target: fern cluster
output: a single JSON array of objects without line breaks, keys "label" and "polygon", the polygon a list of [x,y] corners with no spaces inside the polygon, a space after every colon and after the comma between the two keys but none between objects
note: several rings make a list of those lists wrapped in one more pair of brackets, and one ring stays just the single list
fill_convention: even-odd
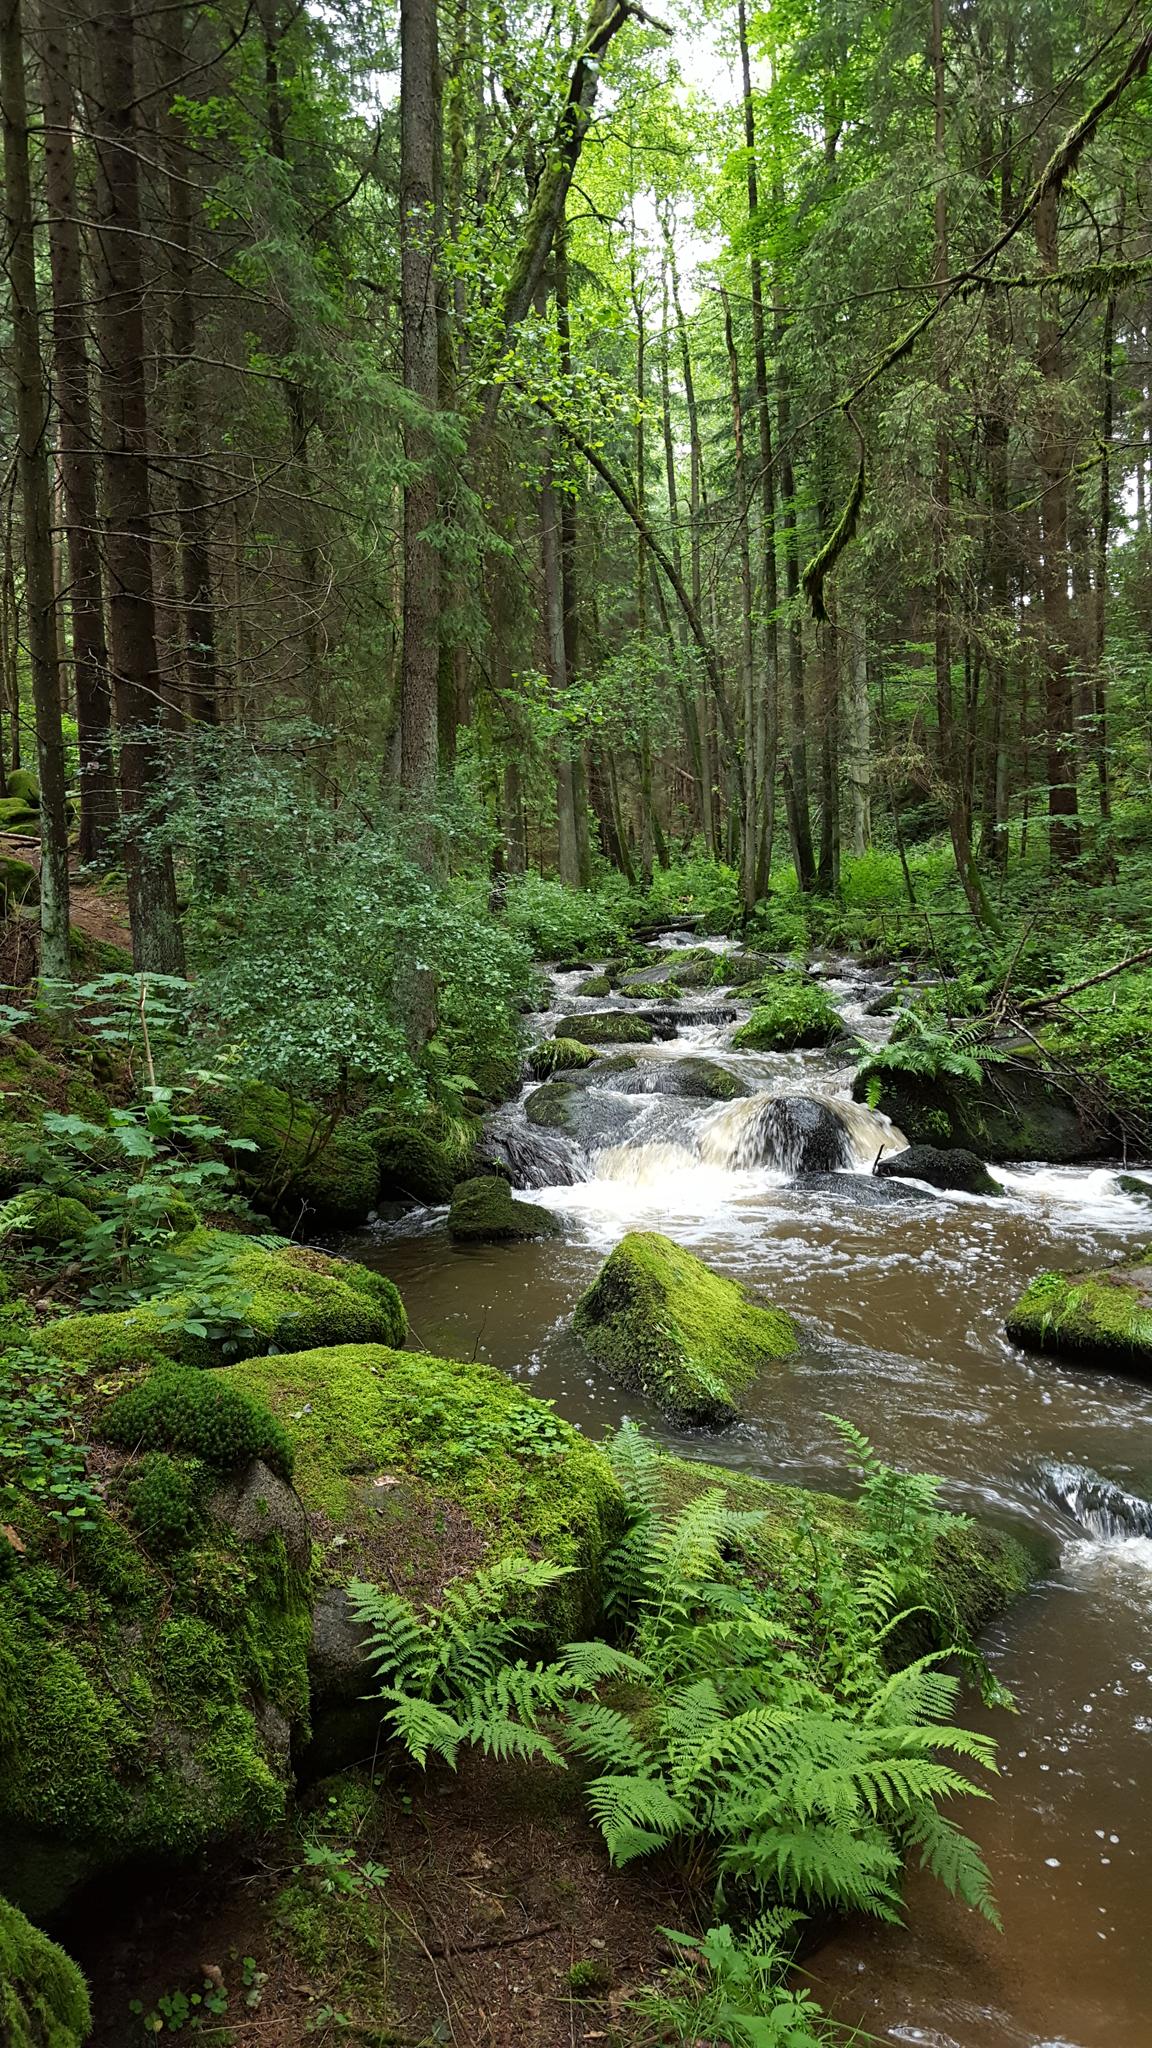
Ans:
[{"label": "fern cluster", "polygon": [[1003,1049],[988,1042],[985,1029],[979,1023],[956,1030],[937,1020],[927,1020],[912,1010],[902,1012],[889,1044],[877,1048],[860,1043],[859,1077],[866,1084],[868,1105],[876,1108],[886,1077],[901,1076],[927,1081],[952,1080],[974,1088],[982,1087],[988,1067],[1004,1064],[1009,1056]]}]

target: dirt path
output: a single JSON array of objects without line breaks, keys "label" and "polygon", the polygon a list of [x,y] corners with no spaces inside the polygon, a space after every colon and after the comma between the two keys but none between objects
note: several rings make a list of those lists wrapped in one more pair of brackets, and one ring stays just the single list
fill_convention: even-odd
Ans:
[{"label": "dirt path", "polygon": [[[76,861],[73,857],[70,861],[70,918],[73,926],[91,939],[116,945],[127,951],[131,951],[131,938],[122,878],[118,876],[99,885],[79,878]],[[41,850],[38,836],[8,833],[0,835],[0,855],[25,862],[40,873]]]}]

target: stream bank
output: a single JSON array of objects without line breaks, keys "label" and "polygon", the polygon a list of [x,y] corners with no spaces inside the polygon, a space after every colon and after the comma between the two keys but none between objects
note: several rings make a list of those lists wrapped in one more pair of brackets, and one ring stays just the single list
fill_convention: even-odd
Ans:
[{"label": "stream bank", "polygon": [[[485,1358],[557,1403],[558,1411],[595,1435],[631,1415],[673,1450],[774,1479],[844,1490],[848,1476],[822,1415],[847,1415],[892,1463],[943,1474],[950,1503],[1045,1539],[1053,1563],[1040,1584],[991,1636],[992,1668],[1015,1695],[1020,1719],[991,1716],[1003,1767],[995,1801],[966,1816],[990,1860],[1007,1930],[1001,1939],[914,1878],[909,1931],[841,1929],[809,1968],[835,2011],[890,2041],[927,2041],[935,2048],[1144,2048],[1151,1985],[1143,1942],[1144,1902],[1152,1885],[1152,1675],[1146,1646],[1152,1539],[1134,1529],[1095,1527],[1076,1474],[1103,1473],[1139,1498],[1152,1481],[1152,1390],[1134,1381],[1018,1352],[1002,1333],[1008,1308],[1038,1271],[1107,1263],[1146,1241],[1148,1209],[1120,1185],[1121,1162],[1062,1168],[1040,1160],[993,1171],[1002,1191],[995,1199],[904,1187],[879,1201],[867,1167],[899,1138],[851,1099],[852,1067],[842,1047],[763,1055],[731,1048],[748,1006],[737,990],[684,991],[671,1035],[627,1047],[630,1066],[603,1076],[598,1123],[585,1111],[584,1140],[531,1124],[521,1101],[497,1117],[515,1182],[563,1220],[563,1242],[454,1248],[434,1211],[358,1231],[345,1247],[397,1281],[419,1343],[446,1356]],[[677,1430],[636,1395],[590,1368],[566,1327],[574,1304],[615,1242],[629,1228],[658,1229],[801,1320],[806,1344],[791,1369],[754,1389],[746,1419],[716,1438]],[[838,1173],[794,1174],[786,1151],[765,1152],[756,1095],[824,1098],[840,1117],[853,1154]],[[819,978],[851,1033],[880,1044],[885,977],[830,960]],[[667,1069],[705,1056],[753,1093],[729,1105],[670,1092]],[[555,976],[551,1008],[537,1022],[546,1037],[560,1018],[606,1007],[576,992],[585,971]],[[614,1009],[652,1007],[617,994]]]}]

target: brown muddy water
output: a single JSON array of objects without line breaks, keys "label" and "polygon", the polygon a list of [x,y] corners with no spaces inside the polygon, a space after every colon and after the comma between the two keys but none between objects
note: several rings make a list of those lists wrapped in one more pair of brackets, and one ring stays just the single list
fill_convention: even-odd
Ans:
[{"label": "brown muddy water", "polygon": [[[1147,2048],[1152,2041],[1152,1515],[1124,1497],[1101,1502],[1084,1473],[1102,1474],[1136,1497],[1152,1494],[1152,1387],[1018,1353],[1002,1336],[1003,1314],[1035,1271],[1105,1261],[1152,1237],[1152,1210],[1120,1193],[1111,1170],[1003,1169],[1000,1199],[908,1194],[873,1204],[862,1184],[876,1154],[899,1140],[880,1120],[850,1106],[844,1053],[755,1056],[730,1052],[731,1020],[698,1021],[716,993],[686,1000],[677,1037],[637,1051],[638,1068],[589,1093],[581,1111],[583,1144],[534,1139],[520,1105],[499,1114],[520,1163],[519,1182],[564,1218],[565,1241],[460,1249],[449,1244],[440,1211],[369,1226],[344,1245],[398,1282],[419,1345],[447,1356],[489,1359],[595,1435],[631,1416],[676,1450],[778,1479],[848,1490],[851,1479],[828,1413],[851,1418],[890,1462],[943,1475],[950,1504],[1041,1536],[1050,1564],[987,1644],[994,1671],[1016,1698],[1015,1716],[968,1704],[968,1719],[996,1733],[1002,1770],[990,1802],[970,1803],[962,1818],[987,1853],[1004,1922],[1002,1937],[920,1877],[909,1881],[907,1928],[846,1926],[807,1964],[828,2009],[881,2040],[940,2048]],[[807,1346],[793,1369],[763,1379],[743,1423],[719,1435],[680,1434],[588,1365],[566,1331],[573,1304],[624,1230],[655,1227],[803,1320]],[[807,1094],[841,1107],[846,1167],[833,1176],[789,1173],[790,1147],[762,1119],[763,1096]],[[702,1053],[730,1067],[758,1096],[723,1107],[650,1092],[662,1065]],[[842,963],[826,963],[825,983],[851,1031],[877,1039],[886,1029],[864,1007],[884,984]],[[573,996],[581,976],[556,976],[556,1010],[536,1021],[545,1035],[562,1013],[599,1007]]]}]

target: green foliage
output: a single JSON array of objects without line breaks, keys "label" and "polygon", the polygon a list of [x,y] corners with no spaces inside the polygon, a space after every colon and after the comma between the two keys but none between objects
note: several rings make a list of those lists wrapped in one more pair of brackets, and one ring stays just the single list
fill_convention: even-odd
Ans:
[{"label": "green foliage", "polygon": [[560,1072],[582,1069],[594,1064],[596,1057],[595,1049],[572,1038],[559,1037],[539,1042],[529,1051],[527,1063],[533,1078],[545,1080]]},{"label": "green foliage", "polygon": [[838,1014],[819,985],[804,975],[775,974],[750,990],[755,1006],[750,1017],[735,1033],[732,1042],[738,1048],[768,1051],[826,1046],[840,1034],[843,1028]]},{"label": "green foliage", "polygon": [[504,915],[509,929],[526,943],[538,958],[563,961],[618,953],[634,921],[627,886],[622,877],[607,878],[595,891],[570,890],[558,881],[531,873],[513,879],[509,884]]},{"label": "green foliage", "polygon": [[1006,1062],[1007,1054],[988,1042],[982,1027],[976,1026],[957,1031],[944,1023],[927,1021],[914,1010],[903,1011],[889,1043],[876,1049],[862,1044],[859,1048],[862,1056],[856,1079],[866,1090],[866,1100],[875,1109],[887,1078],[902,1075],[926,1082],[951,1081],[976,1090],[984,1085],[986,1069]]},{"label": "green foliage", "polygon": [[61,1948],[27,1920],[12,1903],[0,1895],[0,2039],[6,2048],[82,2048],[92,2023],[88,1989],[81,1972]]},{"label": "green foliage", "polygon": [[31,1498],[61,1533],[93,1529],[100,1506],[100,1495],[87,1474],[86,1448],[79,1435],[74,1375],[33,1349],[14,1349],[0,1352],[0,1510],[10,1517],[17,1513],[22,1500]]},{"label": "green foliage", "polygon": [[118,1489],[146,1548],[154,1555],[161,1556],[187,1546],[194,1540],[204,1521],[205,1469],[198,1459],[176,1458],[163,1451],[147,1451],[127,1470]]},{"label": "green foliage", "polygon": [[286,1478],[292,1475],[292,1449],[283,1428],[255,1397],[216,1374],[164,1365],[114,1398],[101,1419],[101,1432],[108,1441],[132,1450],[154,1450],[188,1454],[220,1469],[231,1470],[259,1457]]},{"label": "green foliage", "polygon": [[787,1938],[793,1915],[778,1910],[760,1915],[748,1932],[738,1936],[725,1921],[696,1936],[663,1930],[678,1952],[679,1965],[669,1985],[635,1994],[629,2008],[651,2025],[655,2039],[704,2044],[723,2041],[730,2048],[831,2048],[841,2031],[826,2020],[812,1995],[785,1982],[792,1963],[792,1949]]}]

